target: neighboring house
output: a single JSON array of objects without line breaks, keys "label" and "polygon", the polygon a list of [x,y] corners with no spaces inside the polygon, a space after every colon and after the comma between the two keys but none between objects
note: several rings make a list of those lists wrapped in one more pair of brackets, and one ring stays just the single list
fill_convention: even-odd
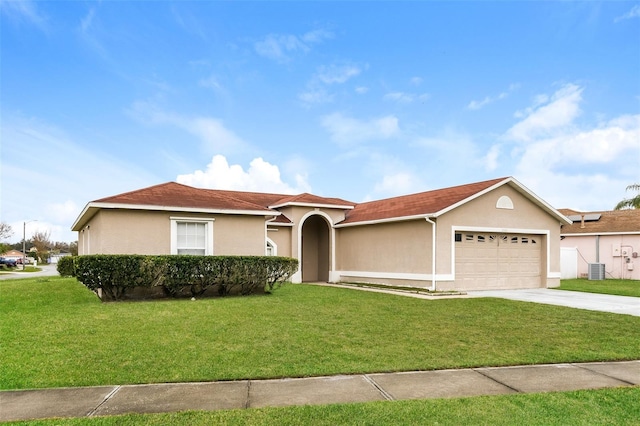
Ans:
[{"label": "neighboring house", "polygon": [[292,282],[361,282],[422,287],[441,290],[554,287],[560,284],[560,226],[571,222],[513,178],[508,177],[370,202],[359,203],[307,194],[289,195],[204,189],[199,189],[171,182],[89,202],[71,228],[79,233],[78,242],[79,254],[133,254],[278,255],[300,259],[300,268],[292,278]]},{"label": "neighboring house", "polygon": [[628,210],[584,212],[567,209],[558,210],[574,222],[570,225],[564,225],[561,230],[562,270],[563,278],[588,277],[589,264],[604,264],[604,278],[640,279],[640,260],[638,256],[640,249],[640,210],[634,209]]},{"label": "neighboring house", "polygon": [[15,250],[11,250],[7,252],[2,254],[1,256],[12,260],[16,260],[21,259],[23,258],[23,254],[21,251]]}]

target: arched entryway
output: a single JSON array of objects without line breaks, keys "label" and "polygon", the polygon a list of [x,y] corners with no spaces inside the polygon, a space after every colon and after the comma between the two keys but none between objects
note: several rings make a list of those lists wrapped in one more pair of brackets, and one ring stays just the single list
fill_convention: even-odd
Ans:
[{"label": "arched entryway", "polygon": [[330,257],[330,232],[329,225],[323,216],[317,215],[312,215],[305,220],[302,227],[302,282],[329,282]]}]

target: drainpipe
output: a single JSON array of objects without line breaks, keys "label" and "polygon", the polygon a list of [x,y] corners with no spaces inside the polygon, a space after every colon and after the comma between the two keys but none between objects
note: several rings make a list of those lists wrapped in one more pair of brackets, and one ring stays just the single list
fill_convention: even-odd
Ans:
[{"label": "drainpipe", "polygon": [[436,223],[425,216],[425,220],[432,225],[432,282],[430,291],[436,291]]},{"label": "drainpipe", "polygon": [[596,237],[596,263],[600,263],[599,257],[599,253],[600,237],[598,234]]}]

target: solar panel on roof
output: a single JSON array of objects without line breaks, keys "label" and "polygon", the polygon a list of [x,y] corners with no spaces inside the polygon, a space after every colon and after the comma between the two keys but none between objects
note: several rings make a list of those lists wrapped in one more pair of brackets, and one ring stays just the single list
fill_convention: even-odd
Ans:
[{"label": "solar panel on roof", "polygon": [[[602,215],[598,213],[593,213],[589,214],[585,214],[584,217],[584,221],[587,222],[594,221],[598,221],[601,217]],[[574,222],[577,222],[582,221],[582,215],[571,215],[567,217]]]}]

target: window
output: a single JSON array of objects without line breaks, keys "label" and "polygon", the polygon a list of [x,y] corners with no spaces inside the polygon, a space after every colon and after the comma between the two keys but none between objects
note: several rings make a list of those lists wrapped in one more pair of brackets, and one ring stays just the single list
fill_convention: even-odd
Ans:
[{"label": "window", "polygon": [[481,243],[484,243],[485,241],[485,236],[481,235],[478,235],[477,237],[477,241]]},{"label": "window", "polygon": [[528,244],[529,242],[529,241],[528,237],[522,237],[521,241],[523,245],[524,244]]},{"label": "window", "polygon": [[468,241],[474,241],[474,235],[472,234],[466,234],[465,236],[465,240]]},{"label": "window", "polygon": [[462,234],[458,233],[455,233],[455,242],[461,242],[462,240]]},{"label": "window", "polygon": [[266,256],[277,256],[277,246],[274,241],[269,238],[267,238],[266,243],[266,250],[265,252]]},{"label": "window", "polygon": [[212,236],[213,226],[213,220],[202,220],[183,218],[171,218],[171,254],[188,255],[213,255],[213,240]]}]

